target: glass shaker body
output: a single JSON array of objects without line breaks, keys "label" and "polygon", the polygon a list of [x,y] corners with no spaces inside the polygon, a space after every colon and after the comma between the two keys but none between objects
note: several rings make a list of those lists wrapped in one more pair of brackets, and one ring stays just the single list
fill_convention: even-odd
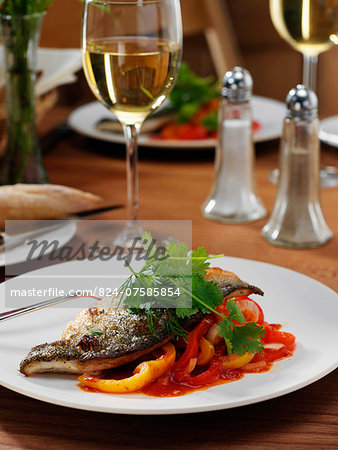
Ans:
[{"label": "glass shaker body", "polygon": [[219,117],[218,143],[216,148],[215,167],[215,182],[209,197],[202,206],[202,212],[204,217],[222,222],[231,223],[249,222],[264,217],[266,213],[264,206],[256,194],[254,167],[255,156],[252,135],[252,117],[250,101],[238,102],[229,101],[223,97],[220,104]]},{"label": "glass shaker body", "polygon": [[262,230],[262,235],[270,242],[276,245],[294,248],[307,248],[320,246],[326,242],[333,236],[327,225],[322,212],[320,200],[319,155],[318,124],[318,119],[310,120],[295,119],[287,117],[284,121],[283,135],[280,150],[280,173],[278,182],[276,199],[273,211],[269,220]]}]

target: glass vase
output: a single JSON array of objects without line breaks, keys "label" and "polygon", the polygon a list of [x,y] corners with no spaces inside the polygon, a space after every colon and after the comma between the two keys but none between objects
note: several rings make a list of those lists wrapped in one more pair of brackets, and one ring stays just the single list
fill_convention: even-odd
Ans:
[{"label": "glass vase", "polygon": [[40,13],[29,15],[18,15],[14,16],[0,15],[0,27],[4,51],[4,57],[6,76],[7,128],[7,146],[0,180],[0,184],[31,183],[48,183],[48,178],[44,167],[37,133],[36,120],[36,108],[35,88],[37,69],[37,55],[41,26],[45,13]]}]

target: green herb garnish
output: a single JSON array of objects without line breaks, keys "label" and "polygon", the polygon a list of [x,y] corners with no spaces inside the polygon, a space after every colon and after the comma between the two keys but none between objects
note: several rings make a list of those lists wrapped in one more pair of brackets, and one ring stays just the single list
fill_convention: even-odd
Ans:
[{"label": "green herb garnish", "polygon": [[219,111],[216,110],[212,111],[207,115],[202,118],[201,122],[205,129],[206,128],[208,131],[213,132],[211,131],[216,131],[218,127],[218,112]]},{"label": "green herb garnish", "polygon": [[175,120],[180,123],[184,123],[189,121],[203,105],[220,96],[220,83],[211,76],[205,77],[200,77],[190,70],[188,65],[186,63],[182,63],[179,70],[177,80],[174,88],[169,97],[171,106],[176,113]]},{"label": "green herb garnish", "polygon": [[[122,293],[121,302],[128,306],[133,313],[142,313],[146,311],[149,328],[153,334],[157,334],[154,325],[154,315],[152,308],[159,307],[159,298],[150,294],[156,289],[166,288],[164,292],[168,292],[168,288],[179,294],[172,296],[161,295],[160,300],[161,307],[166,309],[169,315],[168,328],[171,334],[184,337],[187,333],[181,326],[181,321],[198,313],[206,314],[213,312],[221,317],[219,324],[219,335],[224,338],[227,348],[228,354],[234,353],[240,355],[246,352],[262,352],[262,346],[261,338],[265,333],[264,328],[253,322],[244,324],[245,318],[234,300],[228,300],[227,304],[228,316],[221,313],[215,309],[223,302],[223,298],[220,286],[214,282],[206,280],[204,275],[210,264],[210,260],[224,255],[210,256],[204,247],[200,247],[196,250],[191,251],[187,245],[181,242],[173,242],[166,246],[163,258],[156,258],[156,248],[154,244],[148,255],[148,259],[140,271],[136,272],[128,265],[132,273],[120,289]],[[151,233],[145,232],[142,239],[145,250],[149,249],[152,242]],[[235,325],[231,320],[236,320],[242,325]],[[191,307],[186,307],[187,301],[191,301]],[[133,292],[132,296],[128,296],[126,292]]]}]

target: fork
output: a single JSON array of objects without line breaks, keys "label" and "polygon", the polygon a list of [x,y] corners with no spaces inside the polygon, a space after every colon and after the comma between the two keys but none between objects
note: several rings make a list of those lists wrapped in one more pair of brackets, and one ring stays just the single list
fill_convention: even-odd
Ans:
[{"label": "fork", "polygon": [[[58,304],[72,299],[83,297],[84,296],[72,295],[63,296],[43,301],[24,307],[0,313],[0,322],[6,320],[22,315],[26,314],[30,312],[42,309],[52,305]],[[100,298],[92,297],[98,300],[102,300]]]}]

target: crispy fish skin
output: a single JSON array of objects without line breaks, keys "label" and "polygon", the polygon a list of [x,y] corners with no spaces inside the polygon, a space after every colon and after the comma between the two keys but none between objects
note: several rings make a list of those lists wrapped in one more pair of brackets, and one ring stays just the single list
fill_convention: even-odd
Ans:
[{"label": "crispy fish skin", "polygon": [[[148,326],[146,314],[132,314],[127,309],[110,307],[107,299],[99,302],[95,307],[86,309],[77,315],[64,329],[59,340],[51,343],[46,343],[34,347],[20,364],[20,372],[27,376],[39,373],[49,372],[68,373],[95,373],[102,370],[119,366],[135,360],[159,347],[172,338],[167,328],[168,318],[167,312],[162,309],[155,310],[154,327],[156,335],[152,333]],[[207,279],[220,285],[225,299],[254,293],[260,295],[264,295],[260,289],[243,281],[233,273],[217,268],[210,268],[205,275]]]},{"label": "crispy fish skin", "polygon": [[224,299],[241,296],[247,296],[251,294],[264,295],[263,291],[259,288],[255,286],[249,284],[241,280],[238,276],[231,272],[221,269],[217,267],[207,269],[205,276],[205,278],[210,281],[213,281],[221,286],[221,289]]},{"label": "crispy fish skin", "polygon": [[93,373],[103,369],[115,367],[130,362],[151,351],[161,346],[171,338],[167,329],[168,314],[162,310],[155,310],[154,327],[156,331],[155,336],[148,327],[146,314],[131,314],[125,309],[107,308],[103,309],[94,307],[84,310],[72,321],[65,328],[59,341],[42,344],[32,348],[25,359],[20,363],[20,372],[28,376],[37,373],[49,372],[68,373],[81,373],[85,372]]}]

